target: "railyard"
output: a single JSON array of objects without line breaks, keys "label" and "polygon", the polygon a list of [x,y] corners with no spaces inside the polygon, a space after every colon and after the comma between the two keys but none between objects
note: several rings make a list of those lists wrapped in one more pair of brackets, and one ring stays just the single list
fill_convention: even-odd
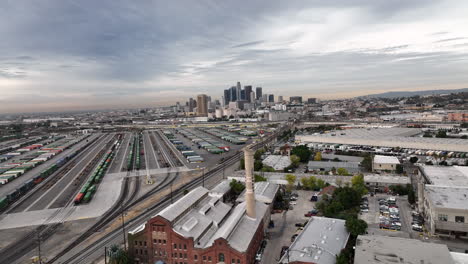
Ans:
[{"label": "railyard", "polygon": [[[118,208],[129,208],[161,192],[179,188],[181,183],[193,182],[193,177],[198,177],[196,183],[209,181],[211,169],[216,167],[220,173],[220,162],[231,160],[235,162],[239,157],[239,151],[245,143],[251,142],[251,136],[237,136],[246,138],[240,145],[220,137],[220,131],[202,128],[187,128],[186,132],[195,134],[210,144],[210,148],[202,147],[206,145],[191,141],[181,133],[182,129],[157,129],[104,133],[94,133],[90,135],[74,135],[69,142],[63,142],[63,137],[56,140],[64,149],[48,160],[42,162],[7,184],[0,186],[0,197],[13,198],[1,206],[0,225],[0,263],[22,263],[37,253],[33,250],[37,247],[38,239],[31,238],[39,236],[45,250],[49,252],[49,258],[65,253],[61,249],[69,243],[59,244],[48,238],[52,237],[78,244],[113,220],[119,212]],[[182,145],[202,158],[191,158],[183,153]],[[29,179],[35,182],[25,191],[18,191]],[[71,136],[64,134],[64,139]],[[173,195],[181,195],[179,191]],[[10,194],[17,193],[15,197]]]}]

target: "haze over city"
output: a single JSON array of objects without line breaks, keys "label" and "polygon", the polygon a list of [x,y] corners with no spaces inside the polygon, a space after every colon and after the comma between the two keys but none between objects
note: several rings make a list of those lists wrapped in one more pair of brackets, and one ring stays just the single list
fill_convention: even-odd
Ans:
[{"label": "haze over city", "polygon": [[261,86],[273,94],[294,95],[323,98],[342,98],[394,90],[454,89],[468,87],[467,63],[468,55],[468,3],[464,1],[335,1],[270,1],[226,2],[206,1],[142,1],[137,4],[127,1],[42,1],[33,4],[29,1],[3,1],[0,5],[0,104],[0,113],[97,109],[169,105],[200,93],[220,98],[223,91],[239,80],[245,85]]}]

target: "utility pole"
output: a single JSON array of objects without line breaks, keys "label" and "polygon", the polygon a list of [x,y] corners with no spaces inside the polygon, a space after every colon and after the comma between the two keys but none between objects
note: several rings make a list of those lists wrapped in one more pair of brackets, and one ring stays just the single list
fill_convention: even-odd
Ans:
[{"label": "utility pole", "polygon": [[124,241],[124,247],[127,252],[126,234],[125,229],[124,213],[124,209],[122,204],[121,207],[121,211],[122,225],[122,229]]},{"label": "utility pole", "polygon": [[202,174],[203,172],[202,177],[202,186],[205,187],[205,167],[203,167],[203,171]]},{"label": "utility pole", "polygon": [[171,181],[170,188],[170,194],[171,204],[173,204],[173,194],[172,187],[172,183]]},{"label": "utility pole", "polygon": [[42,264],[41,248],[41,226],[40,226],[37,233],[38,246],[38,250],[39,264]]},{"label": "utility pole", "polygon": [[105,264],[107,264],[107,247],[104,248],[105,254]]}]

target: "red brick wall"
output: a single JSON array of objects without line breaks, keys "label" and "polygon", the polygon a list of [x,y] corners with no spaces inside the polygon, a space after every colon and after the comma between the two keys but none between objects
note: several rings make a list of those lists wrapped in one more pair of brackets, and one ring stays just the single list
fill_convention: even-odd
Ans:
[{"label": "red brick wall", "polygon": [[171,225],[168,221],[161,217],[157,216],[147,222],[144,231],[133,237],[129,236],[129,252],[139,264],[152,264],[159,260],[169,264],[214,264],[220,262],[219,256],[224,254],[224,262],[227,264],[235,263],[248,264],[254,263],[256,253],[264,237],[263,226],[263,222],[259,227],[255,234],[253,239],[250,244],[246,253],[238,252],[229,246],[226,240],[222,239],[217,239],[211,247],[204,249],[198,249],[194,247],[193,238],[184,238],[172,230]]}]

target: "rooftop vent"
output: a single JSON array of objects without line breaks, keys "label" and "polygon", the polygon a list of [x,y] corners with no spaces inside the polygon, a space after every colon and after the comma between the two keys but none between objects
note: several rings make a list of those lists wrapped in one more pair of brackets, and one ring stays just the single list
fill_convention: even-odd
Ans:
[{"label": "rooftop vent", "polygon": [[198,221],[195,217],[191,217],[190,219],[186,221],[182,227],[183,230],[187,232],[189,232],[191,230],[197,225]]}]

